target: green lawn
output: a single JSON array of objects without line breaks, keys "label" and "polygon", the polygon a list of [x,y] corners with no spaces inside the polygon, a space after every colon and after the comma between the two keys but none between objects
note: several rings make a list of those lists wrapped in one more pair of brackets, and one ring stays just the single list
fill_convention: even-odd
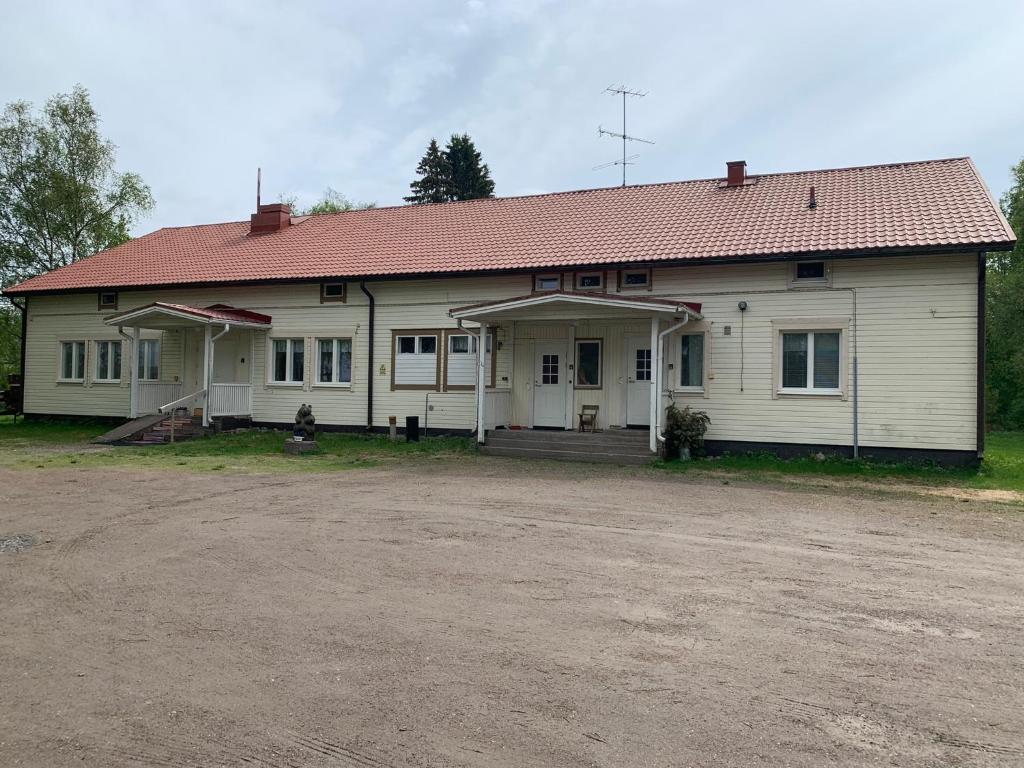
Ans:
[{"label": "green lawn", "polygon": [[987,435],[986,458],[979,469],[944,468],[932,465],[907,463],[891,464],[856,460],[831,458],[820,461],[810,457],[797,459],[784,460],[768,454],[730,456],[683,462],[659,462],[656,466],[667,471],[676,472],[729,471],[756,478],[773,475],[847,478],[871,481],[905,480],[916,483],[949,485],[979,489],[1007,490],[1024,493],[1024,432],[994,432]]},{"label": "green lawn", "polygon": [[[477,455],[474,442],[467,438],[426,438],[417,443],[392,442],[383,436],[324,432],[317,436],[322,450],[317,455],[289,456],[283,453],[284,432],[250,430],[178,443],[143,447],[98,447],[87,442],[108,429],[107,425],[55,422],[14,424],[12,417],[0,417],[0,465],[27,469],[72,466],[171,468],[205,471],[329,471],[401,461],[447,459],[469,460]],[[686,473],[726,472],[750,479],[848,478],[852,480],[890,482],[903,480],[911,483],[1009,491],[1024,494],[1024,432],[995,432],[988,435],[986,458],[980,469],[948,469],[926,465],[877,463],[839,459],[816,460],[812,458],[782,460],[770,455],[732,456],[683,462],[655,462],[654,471]]]},{"label": "green lawn", "polygon": [[242,471],[327,471],[370,466],[400,459],[428,459],[462,457],[476,454],[475,444],[468,438],[424,438],[419,442],[391,441],[384,436],[321,432],[317,437],[320,453],[300,456],[283,454],[283,444],[289,432],[253,430],[220,434],[204,438],[171,444],[138,447],[124,446],[93,446],[88,441],[110,429],[106,425],[62,423],[58,422],[13,424],[11,417],[0,417],[0,465],[24,468],[42,468],[75,466],[161,468],[176,468],[207,471],[231,470]]}]

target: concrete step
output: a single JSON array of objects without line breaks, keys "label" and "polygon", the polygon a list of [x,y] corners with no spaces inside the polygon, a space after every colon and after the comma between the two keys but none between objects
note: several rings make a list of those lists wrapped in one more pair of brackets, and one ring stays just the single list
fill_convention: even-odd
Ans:
[{"label": "concrete step", "polygon": [[602,463],[624,465],[641,465],[646,464],[653,460],[653,455],[649,453],[625,453],[618,451],[588,450],[567,450],[548,448],[499,446],[490,444],[481,445],[480,452],[485,455],[515,458],[536,459],[549,459],[590,463]]}]

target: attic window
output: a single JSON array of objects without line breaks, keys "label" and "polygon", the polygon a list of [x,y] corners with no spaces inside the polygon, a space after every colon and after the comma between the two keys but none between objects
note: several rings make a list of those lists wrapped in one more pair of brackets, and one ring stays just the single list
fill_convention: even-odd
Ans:
[{"label": "attic window", "polygon": [[595,272],[577,273],[575,276],[575,288],[578,290],[602,290],[604,287],[604,272]]},{"label": "attic window", "polygon": [[346,302],[346,284],[343,282],[326,282],[321,284],[320,297],[321,303],[334,302]]},{"label": "attic window", "polygon": [[561,289],[561,275],[557,274],[539,274],[534,276],[534,291],[538,292],[557,291]]},{"label": "attic window", "polygon": [[790,281],[791,287],[828,287],[831,283],[831,270],[825,261],[807,261],[805,262],[797,262],[791,266]]},{"label": "attic window", "polygon": [[619,271],[619,290],[650,290],[652,283],[651,269],[629,269]]},{"label": "attic window", "polygon": [[98,310],[116,310],[118,305],[118,293],[115,291],[101,291],[98,295]]}]

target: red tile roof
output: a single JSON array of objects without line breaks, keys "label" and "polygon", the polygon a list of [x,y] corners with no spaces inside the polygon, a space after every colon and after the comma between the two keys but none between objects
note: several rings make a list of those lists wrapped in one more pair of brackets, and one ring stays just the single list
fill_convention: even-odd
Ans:
[{"label": "red tile roof", "polygon": [[165,302],[154,302],[148,305],[121,313],[117,313],[106,318],[107,322],[129,315],[139,315],[151,310],[165,309],[198,317],[202,319],[229,322],[239,322],[269,325],[272,320],[271,316],[250,310],[233,308],[227,305],[217,304],[204,308],[181,304]]},{"label": "red tile roof", "polygon": [[[970,159],[956,159],[754,176],[743,187],[723,188],[720,178],[428,205],[415,205],[311,216],[277,232],[250,237],[248,221],[162,229],[48,274],[33,278],[7,291],[12,294],[75,289],[325,278],[349,278],[572,267],[591,265],[711,259],[947,248],[1009,249],[1015,238]],[[816,189],[817,209],[807,207],[812,185]]]}]

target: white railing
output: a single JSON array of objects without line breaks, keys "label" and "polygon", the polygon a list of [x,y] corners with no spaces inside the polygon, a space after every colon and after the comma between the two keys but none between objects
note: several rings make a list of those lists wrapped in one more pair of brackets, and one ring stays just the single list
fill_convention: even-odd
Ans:
[{"label": "white railing", "polygon": [[157,409],[161,413],[168,413],[179,407],[198,406],[203,402],[206,394],[206,390],[200,390],[178,398],[171,402],[162,405]]},{"label": "white railing", "polygon": [[484,412],[485,422],[485,429],[494,429],[499,426],[508,426],[511,420],[511,391],[507,389],[486,390],[485,397],[485,408]]},{"label": "white railing", "polygon": [[210,417],[221,416],[240,416],[251,415],[251,385],[234,383],[215,383],[211,385],[209,401],[209,413]]},{"label": "white railing", "polygon": [[163,404],[180,397],[182,387],[181,383],[168,383],[153,381],[138,381],[138,402],[136,406],[136,412],[140,415],[157,414]]}]

